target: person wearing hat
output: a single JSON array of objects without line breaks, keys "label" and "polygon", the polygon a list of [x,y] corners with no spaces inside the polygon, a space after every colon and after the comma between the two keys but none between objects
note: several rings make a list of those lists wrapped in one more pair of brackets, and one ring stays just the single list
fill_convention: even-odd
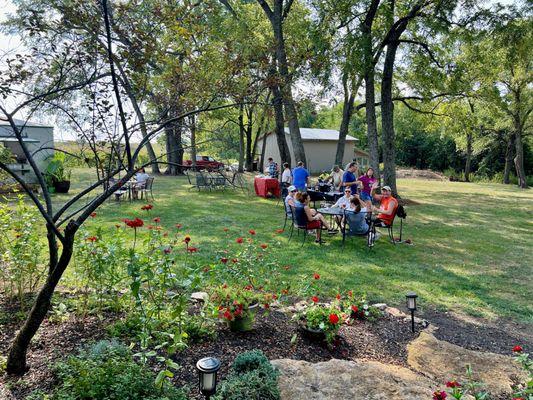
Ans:
[{"label": "person wearing hat", "polygon": [[288,187],[288,194],[285,198],[284,203],[285,201],[285,208],[290,215],[290,213],[291,207],[296,207],[295,198],[297,191],[296,187],[292,185]]},{"label": "person wearing hat", "polygon": [[377,217],[375,221],[378,226],[389,226],[394,219],[396,210],[398,206],[398,201],[392,196],[392,192],[390,186],[383,186],[379,195],[374,193],[377,186],[377,181],[372,187],[372,191],[373,199],[380,202],[380,207],[372,206],[372,211],[377,212]]}]

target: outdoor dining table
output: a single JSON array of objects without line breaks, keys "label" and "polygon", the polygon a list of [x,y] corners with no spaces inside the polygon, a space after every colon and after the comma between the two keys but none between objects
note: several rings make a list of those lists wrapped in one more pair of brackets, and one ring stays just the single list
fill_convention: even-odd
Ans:
[{"label": "outdoor dining table", "polygon": [[[330,217],[330,221],[332,222],[334,217],[337,216],[344,216],[346,210],[340,207],[322,207],[324,208],[319,208],[318,207],[317,212],[323,215],[327,215]],[[341,224],[337,223],[337,224],[341,230],[341,234],[342,232],[344,235],[343,228],[343,224]]]},{"label": "outdoor dining table", "polygon": [[262,197],[267,198],[270,192],[274,197],[280,198],[281,192],[279,181],[280,180],[273,178],[256,176],[254,180],[254,186],[256,195]]}]

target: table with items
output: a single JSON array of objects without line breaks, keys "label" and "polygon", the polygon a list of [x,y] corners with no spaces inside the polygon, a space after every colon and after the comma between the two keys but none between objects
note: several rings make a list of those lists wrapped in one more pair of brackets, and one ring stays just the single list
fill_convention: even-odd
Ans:
[{"label": "table with items", "polygon": [[281,191],[280,184],[278,179],[268,177],[260,176],[256,176],[254,179],[254,186],[256,195],[262,197],[266,198],[271,197],[275,197],[279,198],[281,195]]}]

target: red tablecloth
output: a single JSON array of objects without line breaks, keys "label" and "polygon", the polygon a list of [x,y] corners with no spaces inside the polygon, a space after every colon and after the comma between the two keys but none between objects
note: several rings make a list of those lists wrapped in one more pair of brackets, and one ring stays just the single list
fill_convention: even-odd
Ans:
[{"label": "red tablecloth", "polygon": [[268,197],[268,193],[270,193],[276,197],[280,197],[281,193],[280,185],[278,180],[273,178],[265,178],[255,177],[254,181],[254,185],[255,191],[257,196]]}]

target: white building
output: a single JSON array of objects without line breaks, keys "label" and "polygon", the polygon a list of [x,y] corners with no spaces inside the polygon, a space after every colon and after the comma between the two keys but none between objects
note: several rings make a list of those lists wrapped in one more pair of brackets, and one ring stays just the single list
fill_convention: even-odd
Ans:
[{"label": "white building", "polygon": [[[15,119],[15,123],[22,131],[23,140],[40,170],[44,171],[48,163],[47,158],[53,155],[54,140],[53,133],[53,126],[44,125],[32,122]],[[11,151],[14,157],[12,163],[8,164],[11,170],[24,179],[27,183],[35,183],[37,179],[30,166],[19,142],[11,126],[7,121],[0,119],[0,143],[5,147]]]},{"label": "white building", "polygon": [[[339,131],[327,129],[300,128],[303,143],[307,160],[307,168],[310,172],[315,174],[331,170],[334,164],[339,136]],[[343,168],[356,157],[359,165],[363,167],[368,165],[368,154],[356,148],[358,139],[347,134],[346,139],[343,162],[339,167]],[[280,164],[280,155],[275,132],[271,132],[258,139],[257,148],[260,151],[263,145],[263,140],[266,140],[265,155],[265,160],[271,157]],[[290,151],[292,163],[291,167],[295,167],[299,160],[295,160],[289,129],[285,127],[286,140]]]}]

